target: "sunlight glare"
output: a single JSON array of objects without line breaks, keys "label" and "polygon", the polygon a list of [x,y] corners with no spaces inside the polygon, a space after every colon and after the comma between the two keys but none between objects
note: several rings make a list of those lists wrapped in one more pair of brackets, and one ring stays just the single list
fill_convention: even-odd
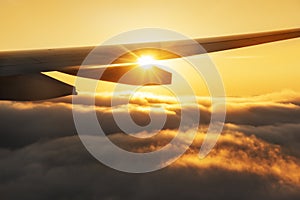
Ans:
[{"label": "sunlight glare", "polygon": [[137,62],[139,65],[145,69],[148,69],[152,67],[154,63],[155,65],[156,61],[152,56],[146,55],[144,56],[142,56],[138,58]]}]

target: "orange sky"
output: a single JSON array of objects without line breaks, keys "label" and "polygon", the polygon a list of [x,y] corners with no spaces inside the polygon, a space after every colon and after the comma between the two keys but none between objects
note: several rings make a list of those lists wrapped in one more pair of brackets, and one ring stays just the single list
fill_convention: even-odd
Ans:
[{"label": "orange sky", "polygon": [[[179,3],[171,0],[133,1],[104,1],[88,0],[84,1],[60,0],[47,1],[31,0],[2,0],[0,4],[1,43],[0,50],[52,48],[60,47],[96,45],[116,34],[133,29],[148,27],[154,27],[170,29],[192,37],[206,37],[283,29],[300,27],[300,0],[275,1],[269,0],[262,1],[258,0],[248,1],[232,0],[220,1],[216,0],[208,1],[197,0],[193,1],[186,0]],[[254,95],[287,89],[291,89],[300,92],[300,85],[298,81],[300,73],[300,61],[299,57],[300,47],[300,39],[292,39],[292,40],[215,53],[210,55],[220,71],[224,81],[227,95],[234,96]]]}]

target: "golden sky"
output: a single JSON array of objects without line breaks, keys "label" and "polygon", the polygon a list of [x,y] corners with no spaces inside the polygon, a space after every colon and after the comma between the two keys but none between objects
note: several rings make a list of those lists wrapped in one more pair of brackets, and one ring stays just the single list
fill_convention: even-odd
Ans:
[{"label": "golden sky", "polygon": [[[96,45],[117,34],[134,29],[148,27],[156,27],[174,30],[193,38],[267,31],[300,27],[300,0],[277,1],[267,0],[262,1],[258,0],[249,1],[231,0],[222,1],[218,0],[207,1],[195,0],[189,0],[178,2],[167,0],[142,1],[138,0],[120,1],[89,0],[85,1],[61,0],[46,1],[32,0],[2,0],[0,4],[0,21],[1,27],[0,50],[53,48],[71,46],[81,46]],[[232,96],[254,95],[287,89],[300,91],[300,85],[298,79],[300,72],[299,64],[300,38],[291,40],[221,52],[211,54],[211,57],[220,71],[224,81],[227,95]]]}]

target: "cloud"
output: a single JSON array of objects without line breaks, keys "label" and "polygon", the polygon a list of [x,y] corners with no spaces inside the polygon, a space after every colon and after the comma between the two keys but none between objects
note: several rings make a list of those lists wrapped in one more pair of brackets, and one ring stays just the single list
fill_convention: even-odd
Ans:
[{"label": "cloud", "polygon": [[16,148],[24,146],[42,140],[66,136],[77,134],[72,117],[71,108],[70,104],[56,103],[57,104],[49,103],[20,103],[8,102],[4,101],[0,103],[0,122],[1,126],[0,143],[0,147],[5,148]]},{"label": "cloud", "polygon": [[[87,115],[93,111],[93,106],[84,104],[87,97],[83,97],[82,104],[72,106],[69,102],[71,98],[66,98],[52,102],[40,102],[30,103],[26,102],[20,103],[5,101],[0,102],[1,113],[0,118],[1,127],[2,131],[0,135],[0,147],[9,148],[17,148],[25,146],[41,140],[73,135],[77,134],[73,119],[72,108],[83,115]],[[146,125],[150,122],[149,113],[149,104],[153,105],[152,109],[162,107],[163,111],[156,109],[152,116],[155,118],[161,115],[167,115],[167,119],[164,125],[164,129],[177,129],[180,121],[181,111],[194,112],[197,105],[192,106],[188,104],[180,106],[169,100],[168,103],[157,100],[145,100],[141,99],[135,99],[128,105],[124,103],[119,103],[113,107],[111,107],[105,103],[105,105],[95,107],[96,113],[100,124],[106,134],[120,133],[122,131],[116,124],[112,113],[113,109],[120,117],[124,119],[128,118],[127,113],[128,108],[130,111],[130,115],[137,124],[141,126]],[[208,108],[200,107],[202,115],[201,118],[201,122],[208,123],[210,114]],[[140,128],[134,128],[130,129],[132,133],[138,133]],[[123,102],[123,97],[121,96],[118,100],[119,102]],[[151,132],[155,130],[155,128],[146,130],[146,131]],[[102,102],[102,98],[98,98],[97,102]],[[104,96],[104,101],[108,98]]]},{"label": "cloud", "polygon": [[[221,137],[217,148],[205,160],[198,160],[196,154],[198,144],[194,144],[190,151],[171,166],[156,172],[144,174],[127,174],[110,169],[97,162],[83,147],[77,136],[64,137],[45,142],[39,142],[18,150],[6,152],[1,151],[0,168],[0,189],[2,198],[9,199],[92,199],[135,199],[172,198],[177,199],[188,198],[225,199],[260,199],[264,198],[273,199],[296,199],[299,195],[299,167],[295,158],[282,155],[280,148],[266,143],[253,137],[249,137],[238,133],[233,134],[229,133]],[[152,141],[146,144],[136,144],[139,148],[143,146],[148,147],[156,144]],[[122,139],[121,135],[113,135]],[[197,141],[201,141],[201,134]]]},{"label": "cloud", "polygon": [[[196,107],[189,104],[188,97],[186,103],[181,106],[171,98],[138,95],[127,106],[126,94],[117,97],[117,104],[111,107],[109,95],[103,95],[96,98],[97,104],[96,111],[100,122],[109,135],[110,139],[120,147],[133,152],[150,152],[165,146],[176,135],[182,109],[192,112],[196,109],[201,111],[200,131],[192,146],[182,157],[170,166],[155,172],[144,174],[127,174],[113,170],[99,163],[83,146],[76,133],[72,116],[72,106],[70,97],[63,98],[50,101],[29,103],[20,103],[5,101],[0,101],[0,189],[1,197],[5,199],[137,199],[165,199],[169,198],[216,199],[299,199],[300,195],[300,160],[298,147],[300,142],[299,100],[300,95],[291,91],[285,91],[280,93],[244,98],[234,97],[228,98],[226,126],[216,146],[204,160],[199,160],[197,155],[209,122],[211,106],[209,98],[203,97],[197,97],[199,105]],[[110,112],[115,108],[122,117],[125,112],[126,108],[130,107],[132,118],[140,125],[149,123],[148,106],[161,107],[166,111],[168,117],[164,129],[154,136],[147,139],[139,139],[122,134],[120,129],[116,125]],[[86,97],[79,97],[83,98],[76,107],[77,111],[87,115],[93,107],[86,103]],[[153,130],[141,132],[136,131],[136,135],[149,135]],[[164,113],[156,111],[156,117]],[[189,137],[188,130],[185,137]]]},{"label": "cloud", "polygon": [[299,135],[300,128],[300,124],[298,123],[295,124],[291,123],[288,123],[284,124],[258,126],[244,125],[226,124],[225,129],[234,131],[238,131],[243,133],[247,135],[255,135],[255,136],[264,140],[269,143],[274,144],[280,145],[286,153],[299,157],[300,155],[299,144],[300,146],[300,133]]},{"label": "cloud", "polygon": [[300,107],[296,105],[292,104],[274,103],[258,102],[260,103],[229,103],[227,106],[227,116],[226,121],[229,123],[247,125],[251,125],[256,126],[276,124],[283,123],[300,123]]},{"label": "cloud", "polygon": [[[43,102],[27,103],[16,103],[5,101],[0,102],[1,111],[0,120],[2,131],[0,135],[0,147],[12,148],[16,148],[25,146],[41,140],[73,135],[76,134],[72,113],[72,109],[76,109],[84,115],[90,113],[94,107],[89,104],[90,97],[86,96],[77,96],[79,105],[72,106],[70,97]],[[130,109],[130,115],[138,125],[144,126],[151,122],[149,115],[149,106],[153,108],[161,108],[164,110],[154,112],[153,116],[156,118],[162,115],[168,115],[163,129],[177,129],[181,118],[181,111],[184,110],[188,113],[192,113],[196,111],[200,111],[200,125],[206,125],[210,123],[211,111],[210,99],[206,97],[198,97],[198,106],[190,104],[189,98],[185,96],[186,102],[182,105],[178,104],[175,99],[170,97],[158,96],[157,99],[152,95],[142,93],[138,95],[127,104],[129,94],[124,93],[116,96],[116,104],[112,108],[110,101],[111,97],[107,94],[100,95],[96,97],[96,111],[99,122],[105,133],[110,134],[123,132],[116,124],[112,114],[112,110],[116,111],[121,119],[127,119],[127,109]],[[300,123],[300,107],[294,103],[299,99],[300,95],[290,91],[283,91],[285,92],[253,97],[243,98],[227,98],[227,112],[226,123],[241,127],[262,127],[257,131],[253,128],[249,131],[243,130],[248,134],[254,134],[260,136],[265,135],[262,126],[278,126],[289,124],[296,124]],[[131,132],[138,134],[141,129],[138,127],[132,127]],[[144,130],[148,132],[153,132],[155,128]],[[190,124],[184,124],[187,128]],[[273,137],[270,133],[267,137]],[[267,139],[266,136],[260,138]],[[293,132],[297,132],[296,128]]]}]

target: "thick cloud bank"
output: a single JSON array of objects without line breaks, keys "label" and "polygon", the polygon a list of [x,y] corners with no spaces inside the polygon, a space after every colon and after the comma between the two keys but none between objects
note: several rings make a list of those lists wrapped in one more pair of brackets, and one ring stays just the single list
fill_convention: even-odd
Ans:
[{"label": "thick cloud bank", "polygon": [[[290,91],[285,91],[280,93],[244,98],[228,98],[226,124],[216,146],[205,159],[201,160],[197,157],[199,149],[205,135],[206,128],[210,118],[210,101],[206,98],[198,98],[198,108],[201,113],[200,128],[194,143],[186,153],[173,164],[159,171],[143,174],[129,174],[116,171],[105,166],[92,157],[82,144],[77,135],[72,116],[72,107],[70,97],[45,102],[27,103],[20,103],[4,101],[0,102],[0,123],[1,127],[0,140],[0,189],[1,199],[181,199],[185,198],[200,199],[300,199],[300,153],[299,149],[300,139],[300,94]],[[147,106],[159,106],[163,108],[168,117],[164,129],[154,137],[144,140],[132,138],[122,134],[116,126],[111,113],[112,109],[117,108],[120,115],[125,111],[126,101],[124,96],[120,95],[117,106],[111,108],[109,95],[103,95],[97,98],[97,113],[99,121],[108,134],[109,138],[124,149],[135,152],[148,152],[161,148],[173,138],[177,131],[181,109],[192,109],[187,100],[185,105],[179,105],[173,98],[141,96],[131,100],[129,105],[132,117],[138,124],[147,124],[149,120]],[[90,112],[91,107],[82,101],[82,105],[75,107],[84,114]],[[143,133],[135,134],[146,134],[153,130],[148,130]],[[186,136],[190,134],[187,129]],[[157,111],[156,115],[162,114]]]}]

